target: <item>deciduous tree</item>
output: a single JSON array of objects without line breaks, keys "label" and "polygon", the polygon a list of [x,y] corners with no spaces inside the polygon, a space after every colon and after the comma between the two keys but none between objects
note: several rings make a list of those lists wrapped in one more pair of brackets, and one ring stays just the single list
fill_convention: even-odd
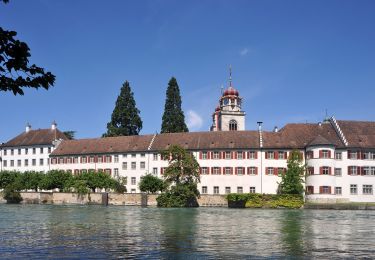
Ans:
[{"label": "deciduous tree", "polygon": [[304,191],[303,184],[302,185],[305,171],[305,167],[302,162],[302,155],[299,151],[295,150],[291,152],[287,161],[287,168],[286,173],[282,175],[282,179],[279,185],[279,189],[281,194],[297,194],[302,195]]}]

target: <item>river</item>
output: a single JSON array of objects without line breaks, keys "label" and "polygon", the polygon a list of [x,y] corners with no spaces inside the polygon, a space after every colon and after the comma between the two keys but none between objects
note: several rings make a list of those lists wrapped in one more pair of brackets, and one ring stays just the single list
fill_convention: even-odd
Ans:
[{"label": "river", "polygon": [[149,258],[190,259],[203,258],[207,259],[228,258],[234,259],[245,258],[287,258],[292,259],[327,258],[331,259],[354,258],[371,258],[375,256],[375,211],[304,210],[233,209],[221,208],[171,209],[111,206],[67,206],[45,205],[12,205],[0,204],[0,259],[42,259],[49,258],[60,259],[64,258],[71,259],[93,258],[100,259],[127,258]]}]

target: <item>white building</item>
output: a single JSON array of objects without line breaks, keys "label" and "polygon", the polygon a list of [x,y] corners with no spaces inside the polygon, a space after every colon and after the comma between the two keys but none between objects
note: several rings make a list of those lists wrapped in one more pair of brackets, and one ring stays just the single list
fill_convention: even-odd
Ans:
[{"label": "white building", "polygon": [[46,172],[50,169],[49,160],[49,155],[61,141],[67,139],[67,138],[61,131],[57,129],[57,124],[53,122],[50,129],[42,129],[32,130],[31,125],[27,124],[25,132],[24,132],[0,146],[0,164],[1,170],[34,171],[42,171]]}]

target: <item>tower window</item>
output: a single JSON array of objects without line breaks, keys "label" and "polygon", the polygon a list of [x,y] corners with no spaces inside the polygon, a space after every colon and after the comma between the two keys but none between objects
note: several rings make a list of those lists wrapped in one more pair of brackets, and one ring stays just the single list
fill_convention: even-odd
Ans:
[{"label": "tower window", "polygon": [[235,120],[231,120],[229,123],[229,130],[232,131],[237,131],[237,122]]}]

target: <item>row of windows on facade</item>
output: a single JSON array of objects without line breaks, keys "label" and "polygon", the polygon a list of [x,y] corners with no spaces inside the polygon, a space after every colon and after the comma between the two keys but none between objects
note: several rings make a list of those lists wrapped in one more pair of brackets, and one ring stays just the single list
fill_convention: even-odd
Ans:
[{"label": "row of windows on facade", "polygon": [[[246,159],[257,159],[258,157],[258,152],[256,151],[201,151],[199,154],[199,159],[203,160],[212,159],[241,159],[239,160]],[[287,159],[287,152],[285,151],[267,151],[265,154],[265,158],[268,159]]]},{"label": "row of windows on facade", "polygon": [[[10,155],[15,155],[15,151],[17,151],[17,155],[23,155],[21,154],[28,155],[29,153],[29,151],[30,149],[32,154],[36,154],[37,150],[37,148],[35,147],[33,148],[26,148],[10,149],[4,149],[3,151],[5,157],[8,153],[8,150],[10,151]],[[45,150],[44,151],[44,147],[40,147],[39,150],[40,154],[43,154]],[[47,150],[49,154],[50,153],[51,153],[52,148],[50,147],[49,146]]]},{"label": "row of windows on facade", "polygon": [[[234,175],[232,174],[239,175],[246,175],[244,174],[253,175],[258,175],[258,167],[228,167],[200,167],[200,174],[205,175],[210,175],[208,174],[214,175],[218,175],[222,174],[227,175]],[[266,167],[266,174],[269,175],[277,175],[282,174],[286,172],[286,168],[279,167],[279,168],[270,167]],[[163,172],[163,167],[162,170]]]},{"label": "row of windows on facade", "polygon": [[[47,166],[49,164],[49,160],[47,159],[40,158],[39,161],[39,165],[37,165],[37,159],[31,159],[31,165],[34,166],[44,166],[45,160]],[[22,161],[21,159],[17,160],[9,160],[9,167],[15,167],[15,162],[17,162],[17,167],[22,167]],[[30,166],[29,163],[29,159],[24,159],[24,164],[23,166],[26,167]],[[3,166],[6,167],[8,167],[8,161],[6,160],[3,161]]]},{"label": "row of windows on facade", "polygon": [[[354,151],[348,150],[347,157],[348,159],[355,160],[361,160],[359,159],[368,160],[375,160],[375,152],[369,151]],[[316,158],[323,159],[332,159],[331,151],[329,150],[319,150],[319,156]],[[337,151],[336,150],[334,159],[338,160],[342,160],[343,158],[342,153],[341,151]],[[307,151],[306,154],[306,158],[309,159],[315,159],[313,151]]]},{"label": "row of windows on facade", "polygon": [[[363,167],[357,166],[349,166],[348,165],[347,170],[348,175],[353,175],[351,176],[360,175],[371,176],[375,176],[375,167],[367,166],[361,166]],[[333,168],[334,170],[332,173],[332,167],[326,166],[321,166],[323,167],[319,167],[319,174],[322,175],[329,175],[342,176],[342,168]],[[315,174],[314,169],[314,167],[308,167],[307,170],[307,174],[309,175],[313,175]]]},{"label": "row of windows on facade", "polygon": [[[338,195],[342,195],[342,187],[334,187],[334,194],[332,194],[332,187],[330,186],[319,186],[319,193],[315,193],[314,186],[306,186],[306,194],[327,194]],[[372,195],[373,193],[373,185],[368,185],[364,184],[363,186],[362,184],[362,194],[365,195]],[[350,187],[350,194],[353,195],[358,195],[358,185],[356,184],[351,184]]]},{"label": "row of windows on facade", "polygon": [[[220,194],[220,187],[218,186],[213,186],[212,193],[215,194]],[[202,194],[207,194],[212,191],[209,191],[207,186],[202,186],[201,190],[202,192]],[[243,193],[244,191],[243,187],[242,186],[238,186],[236,192],[239,193]],[[225,187],[225,194],[228,194],[232,192],[231,189],[231,187]],[[249,193],[256,193],[256,188],[254,187],[249,187]]]}]

